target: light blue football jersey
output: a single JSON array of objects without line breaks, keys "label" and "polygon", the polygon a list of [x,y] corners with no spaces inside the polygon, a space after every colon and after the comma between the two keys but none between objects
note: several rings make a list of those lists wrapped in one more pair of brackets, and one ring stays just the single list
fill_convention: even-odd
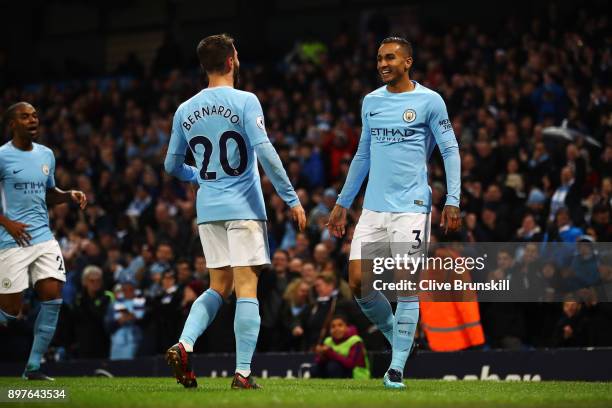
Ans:
[{"label": "light blue football jersey", "polygon": [[413,80],[415,87],[413,91],[400,93],[390,93],[385,85],[365,96],[362,105],[362,132],[358,150],[354,158],[344,187],[338,199],[338,204],[346,208],[350,207],[369,170],[369,180],[367,185],[363,207],[372,211],[428,213],[431,209],[431,189],[428,184],[428,172],[427,163],[437,143],[443,156],[447,179],[447,205],[459,206],[460,186],[460,162],[457,142],[442,96]]},{"label": "light blue football jersey", "polygon": [[[49,225],[48,209],[46,203],[46,190],[55,187],[54,173],[55,169],[55,160],[52,150],[42,145],[33,142],[33,149],[29,151],[23,151],[16,148],[10,141],[0,147],[0,212],[9,219],[29,225],[27,231],[31,236],[30,244],[36,244],[50,240],[54,238]],[[19,246],[3,227],[0,227],[0,250]]]},{"label": "light blue football jersey", "polygon": [[171,138],[169,144],[168,155],[184,156],[187,148],[192,149],[198,170],[197,179],[199,186],[196,203],[198,223],[226,220],[244,219],[267,220],[254,146],[269,141],[265,128],[263,112],[257,97],[253,94],[226,86],[204,89],[194,96],[180,105],[174,116]]}]

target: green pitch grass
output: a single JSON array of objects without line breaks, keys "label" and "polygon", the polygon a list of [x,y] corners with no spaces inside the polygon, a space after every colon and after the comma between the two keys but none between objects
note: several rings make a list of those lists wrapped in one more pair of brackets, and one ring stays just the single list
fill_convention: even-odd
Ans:
[{"label": "green pitch grass", "polygon": [[331,407],[335,408],[348,407],[402,407],[406,408],[423,407],[574,407],[612,407],[612,383],[560,382],[512,382],[407,380],[408,388],[404,390],[388,390],[383,388],[380,380],[313,380],[263,379],[258,381],[264,388],[260,390],[229,390],[231,378],[201,378],[197,389],[184,389],[170,378],[60,378],[53,383],[33,383],[5,377],[0,379],[0,388],[4,393],[8,387],[31,388],[67,388],[70,397],[69,401],[53,403],[0,403],[0,408],[12,406],[44,407],[48,406],[67,407],[162,407],[177,408],[200,407]]}]

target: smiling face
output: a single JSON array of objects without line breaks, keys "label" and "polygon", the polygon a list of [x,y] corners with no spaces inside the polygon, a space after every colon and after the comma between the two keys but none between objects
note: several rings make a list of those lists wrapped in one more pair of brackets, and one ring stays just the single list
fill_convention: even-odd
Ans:
[{"label": "smiling face", "polygon": [[13,137],[23,138],[27,140],[34,140],[38,135],[38,129],[39,121],[36,109],[28,103],[22,102],[15,109],[11,119],[9,119],[9,128]]},{"label": "smiling face", "polygon": [[345,337],[348,327],[346,323],[342,318],[336,318],[331,321],[330,326],[330,334],[334,340],[338,341]]},{"label": "smiling face", "polygon": [[412,65],[413,61],[412,57],[407,54],[405,47],[398,43],[390,42],[381,45],[378,51],[377,60],[377,69],[382,81],[387,85],[394,85],[407,74]]}]

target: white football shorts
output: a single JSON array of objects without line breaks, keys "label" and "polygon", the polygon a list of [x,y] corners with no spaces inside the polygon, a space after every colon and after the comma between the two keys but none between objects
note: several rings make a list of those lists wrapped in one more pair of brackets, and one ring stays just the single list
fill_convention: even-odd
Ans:
[{"label": "white football shorts", "polygon": [[235,267],[244,266],[257,266],[270,264],[270,257],[266,225],[265,221],[257,220],[232,220],[228,221],[216,221],[199,224],[199,234],[208,268],[219,268],[227,266]]},{"label": "white football shorts", "polygon": [[[362,245],[369,243],[390,243],[387,256],[395,256],[397,251],[401,256],[405,250],[411,255],[424,250],[430,236],[431,226],[429,213],[402,213],[380,212],[363,209],[353,235],[349,260],[357,260],[362,259]],[[394,247],[393,243],[404,243]],[[378,251],[381,245],[376,245]]]},{"label": "white football shorts", "polygon": [[44,242],[25,247],[19,247],[4,249],[0,250],[0,294],[6,294],[19,293],[28,288],[30,281],[34,287],[37,281],[48,278],[52,278],[65,282],[65,268],[64,261],[59,244],[56,240],[50,240]]}]

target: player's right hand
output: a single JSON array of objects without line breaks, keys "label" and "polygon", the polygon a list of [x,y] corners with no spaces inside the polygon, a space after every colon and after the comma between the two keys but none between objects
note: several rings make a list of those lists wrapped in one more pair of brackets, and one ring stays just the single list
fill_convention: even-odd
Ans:
[{"label": "player's right hand", "polygon": [[338,238],[342,237],[345,233],[346,222],[347,216],[347,209],[337,204],[336,204],[333,209],[330,215],[327,225],[329,231],[331,235]]},{"label": "player's right hand", "polygon": [[306,217],[305,212],[301,204],[298,204],[290,209],[292,218],[297,224],[299,229],[299,231],[304,231],[306,224]]},{"label": "player's right hand", "polygon": [[441,217],[440,227],[444,229],[446,235],[448,231],[455,232],[460,230],[461,224],[461,218],[460,211],[458,207],[449,205],[445,205],[442,212]]},{"label": "player's right hand", "polygon": [[32,238],[30,234],[26,230],[30,225],[15,221],[7,220],[4,225],[4,227],[10,235],[14,238],[18,245],[23,247],[28,246]]}]

